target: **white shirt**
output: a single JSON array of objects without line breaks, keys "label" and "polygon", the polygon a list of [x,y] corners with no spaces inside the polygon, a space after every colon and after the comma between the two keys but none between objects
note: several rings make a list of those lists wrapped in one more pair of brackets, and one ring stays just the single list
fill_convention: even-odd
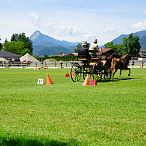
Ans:
[{"label": "white shirt", "polygon": [[97,43],[92,43],[89,48],[89,50],[98,50],[98,46]]}]

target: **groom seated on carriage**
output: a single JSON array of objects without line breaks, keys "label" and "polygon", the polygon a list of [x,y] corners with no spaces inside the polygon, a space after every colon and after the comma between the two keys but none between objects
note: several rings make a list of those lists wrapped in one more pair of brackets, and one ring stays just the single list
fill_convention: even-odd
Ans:
[{"label": "groom seated on carriage", "polygon": [[99,49],[97,43],[98,42],[96,38],[90,46],[89,48],[89,43],[86,42],[88,41],[83,41],[81,45],[82,46],[78,53],[79,59],[81,61],[82,61],[84,66],[94,65],[96,63],[101,61],[102,54],[102,52],[99,56],[97,52],[99,52]]},{"label": "groom seated on carriage", "polygon": [[92,58],[97,58],[98,57],[97,54],[98,50],[99,52],[98,43],[97,45],[98,42],[96,38],[90,46],[89,49],[89,53],[90,53]]}]

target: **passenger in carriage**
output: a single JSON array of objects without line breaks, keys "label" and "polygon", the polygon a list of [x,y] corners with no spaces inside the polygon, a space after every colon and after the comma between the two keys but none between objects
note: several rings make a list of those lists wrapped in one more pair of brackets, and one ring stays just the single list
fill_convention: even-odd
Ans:
[{"label": "passenger in carriage", "polygon": [[91,59],[91,55],[89,53],[89,43],[86,42],[88,41],[83,41],[81,45],[82,46],[78,53],[79,58],[83,58],[86,60],[82,60],[83,64],[85,65],[89,65],[90,59]]},{"label": "passenger in carriage", "polygon": [[91,53],[92,58],[96,58],[97,56],[96,51],[97,53],[99,49],[98,46],[97,42],[98,44],[98,42],[96,38],[90,46],[89,49],[90,55]]}]

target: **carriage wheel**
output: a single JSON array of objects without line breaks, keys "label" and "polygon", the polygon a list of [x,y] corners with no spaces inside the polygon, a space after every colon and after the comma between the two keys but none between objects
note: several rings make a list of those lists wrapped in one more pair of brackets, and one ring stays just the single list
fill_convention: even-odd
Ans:
[{"label": "carriage wheel", "polygon": [[92,77],[91,75],[92,79],[93,79],[97,81],[100,81],[102,79],[102,75],[101,71],[100,67],[101,68],[97,63],[94,67],[93,65],[92,72]]},{"label": "carriage wheel", "polygon": [[89,74],[89,79],[92,79],[97,80],[96,76],[93,74],[89,73],[85,73],[83,74],[83,78],[85,81],[87,74]]},{"label": "carriage wheel", "polygon": [[92,79],[97,80],[95,81],[100,81],[102,78],[100,73],[96,74],[94,74],[92,75]]},{"label": "carriage wheel", "polygon": [[83,77],[84,81],[87,75],[88,74],[90,74],[90,79],[92,75],[92,69],[91,71],[90,67],[86,67],[88,68],[84,68],[82,72],[83,73]]},{"label": "carriage wheel", "polygon": [[89,68],[85,68],[83,72],[83,77],[84,81],[88,73],[90,75],[90,79],[96,80],[100,80],[100,79],[99,75],[94,73],[94,69],[91,67]]},{"label": "carriage wheel", "polygon": [[71,78],[73,82],[76,82],[80,80],[81,76],[81,69],[76,67],[72,67],[70,73]]}]

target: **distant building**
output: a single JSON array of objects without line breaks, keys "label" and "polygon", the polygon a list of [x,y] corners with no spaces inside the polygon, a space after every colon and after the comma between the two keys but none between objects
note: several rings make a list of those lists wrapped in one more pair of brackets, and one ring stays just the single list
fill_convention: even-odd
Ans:
[{"label": "distant building", "polygon": [[146,50],[144,49],[140,49],[139,54],[138,60],[144,62],[142,61],[146,61]]},{"label": "distant building", "polygon": [[21,56],[17,54],[12,53],[7,51],[1,50],[0,53],[0,61],[2,61],[7,60],[8,62],[11,61],[19,61],[19,59]]},{"label": "distant building", "polygon": [[109,56],[113,54],[114,53],[116,52],[111,48],[103,48],[98,51],[100,52],[97,52],[97,55],[102,55],[100,54],[107,56]]},{"label": "distant building", "polygon": [[140,57],[142,58],[146,58],[146,50],[144,49],[140,49],[139,56]]}]

